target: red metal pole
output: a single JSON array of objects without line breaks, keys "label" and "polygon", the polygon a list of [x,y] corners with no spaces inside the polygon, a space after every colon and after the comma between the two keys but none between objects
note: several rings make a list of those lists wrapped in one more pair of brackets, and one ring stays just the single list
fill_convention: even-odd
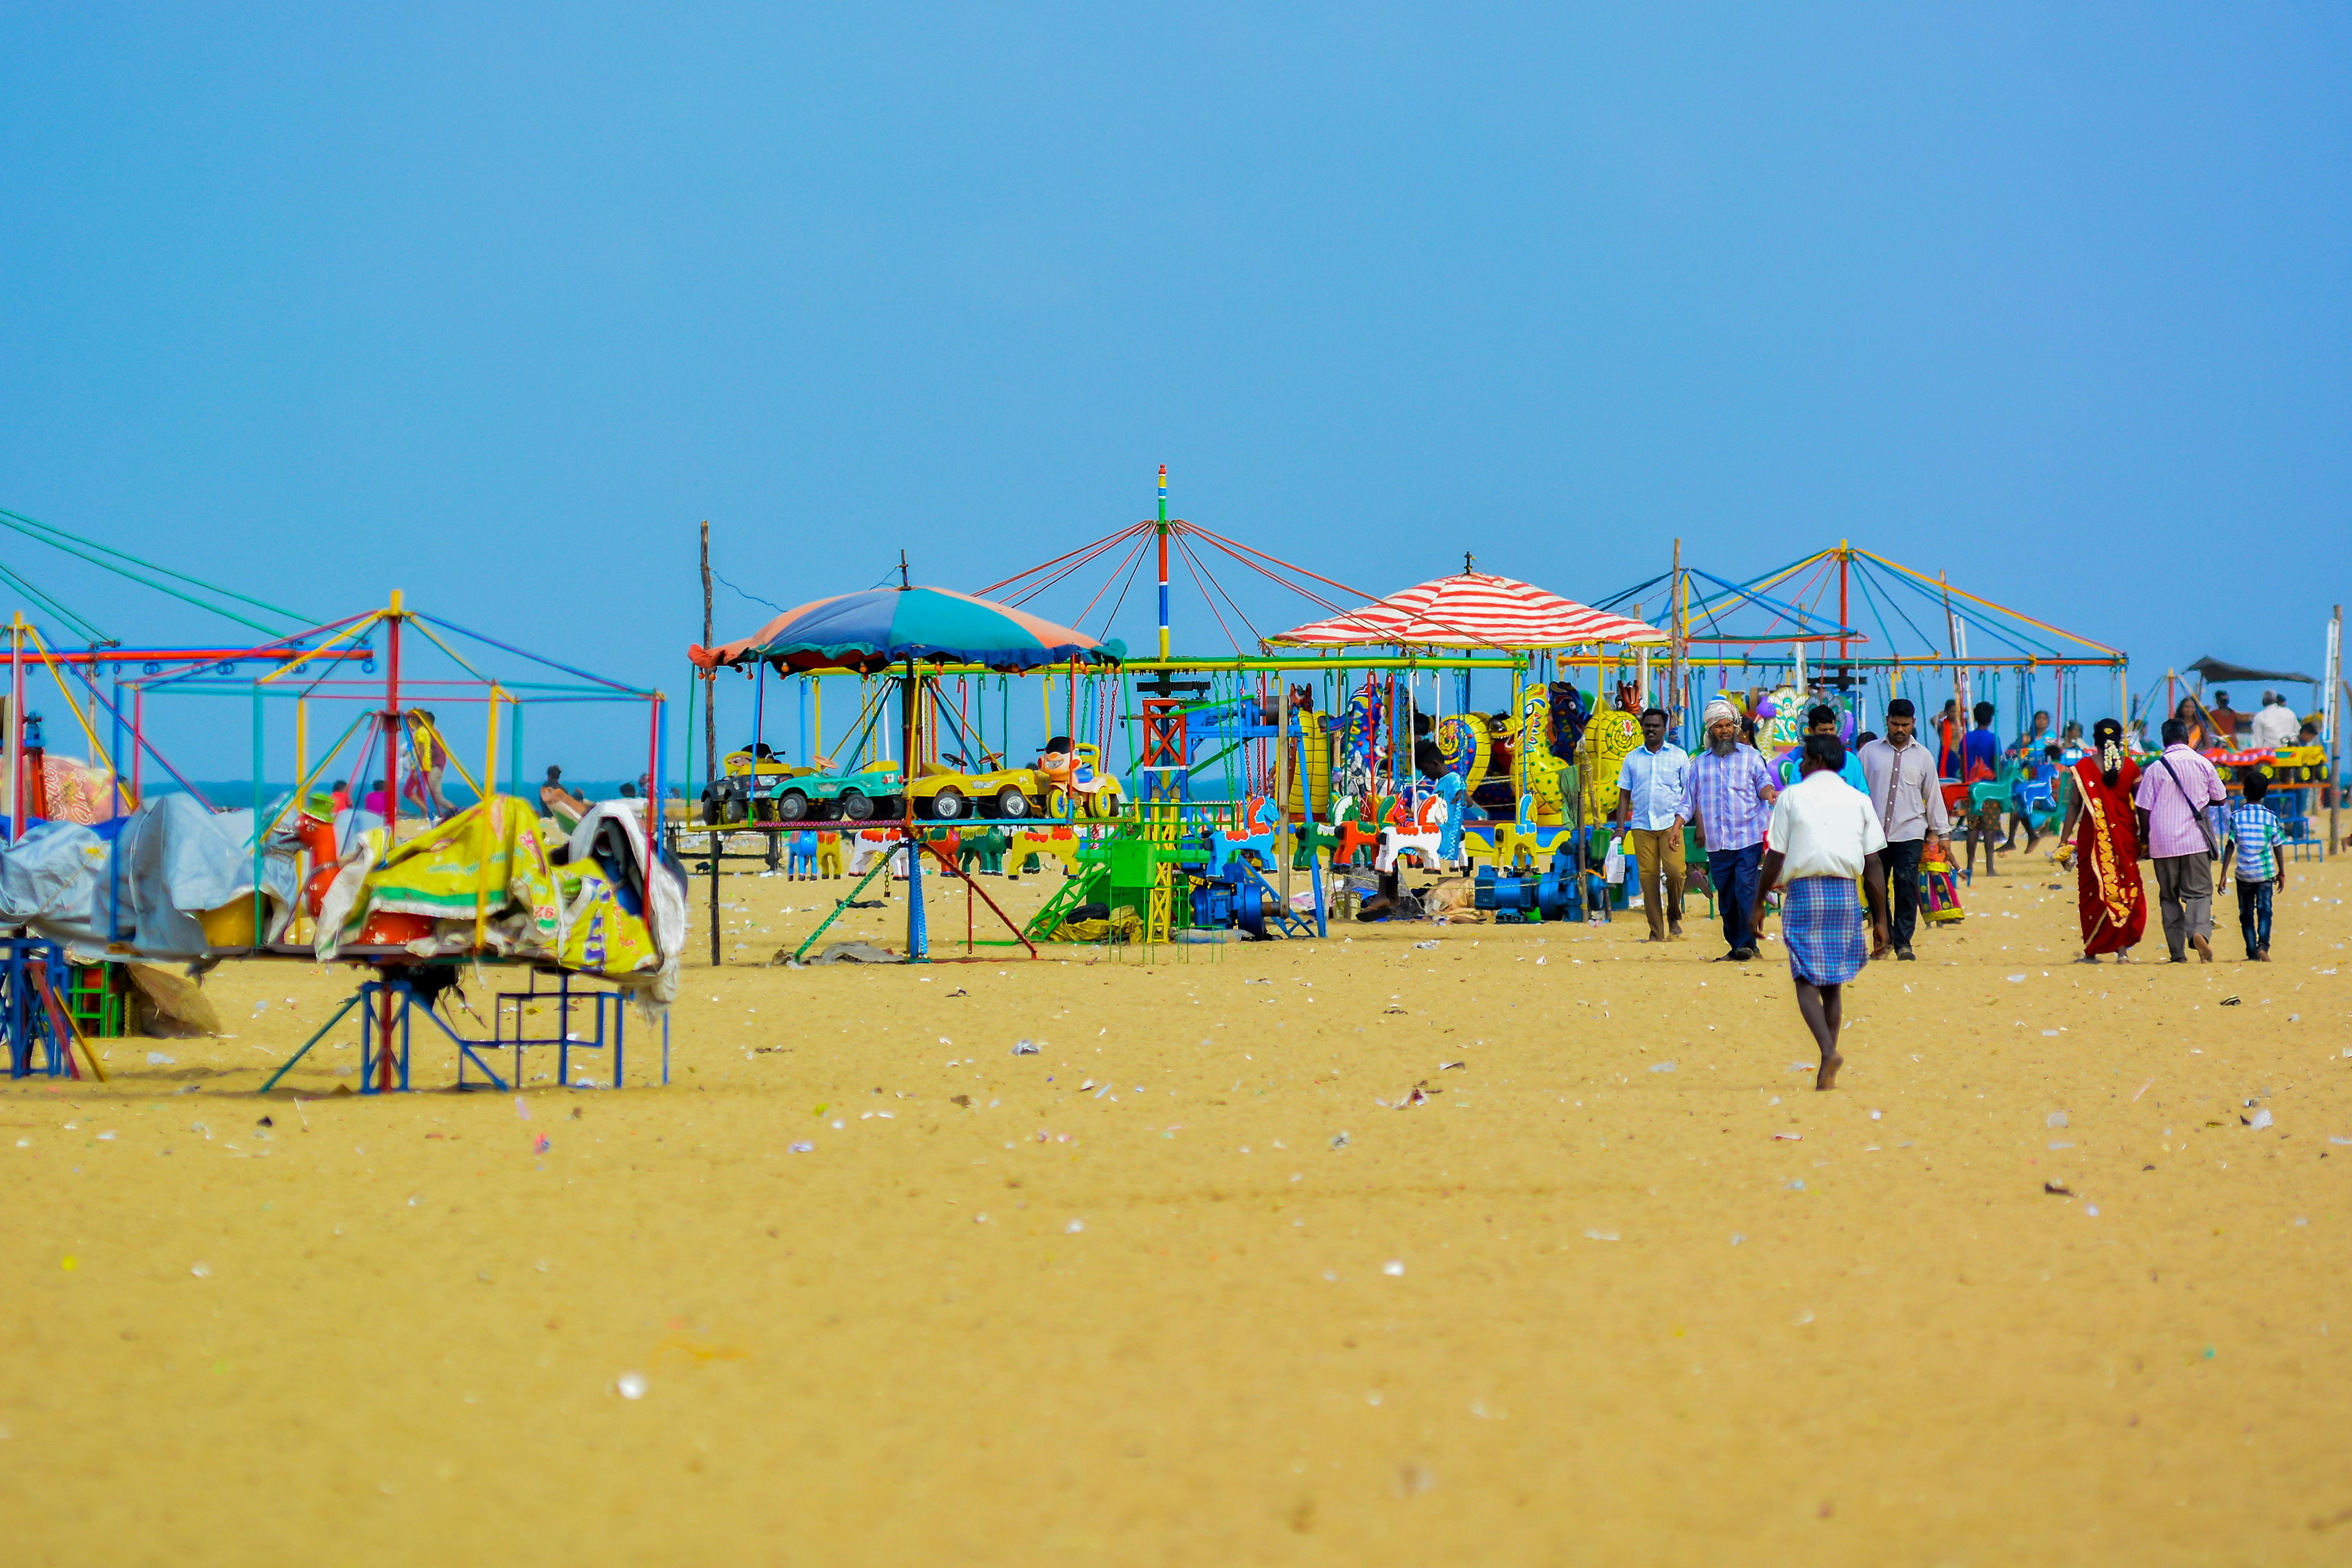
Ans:
[{"label": "red metal pole", "polygon": [[[387,621],[389,625],[384,726],[386,766],[385,776],[385,856],[396,846],[400,790],[398,734],[400,726],[399,698],[402,613],[400,591],[394,590]],[[377,1078],[378,1092],[391,1092],[396,1087],[393,1058],[393,1012],[390,989],[387,984],[381,995],[383,1024]]]},{"label": "red metal pole", "polygon": [[23,742],[25,687],[22,656],[23,643],[21,619],[11,627],[12,693],[8,718],[7,753],[11,773],[10,814],[8,837],[11,843],[23,837],[27,797]]}]

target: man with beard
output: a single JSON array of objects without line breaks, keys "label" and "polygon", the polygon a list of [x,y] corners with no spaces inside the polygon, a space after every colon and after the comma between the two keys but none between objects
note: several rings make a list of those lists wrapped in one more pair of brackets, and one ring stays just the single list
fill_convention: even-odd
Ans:
[{"label": "man with beard", "polygon": [[1750,917],[1772,805],[1778,794],[1769,766],[1754,748],[1741,742],[1738,713],[1728,700],[1718,696],[1704,711],[1706,747],[1693,760],[1682,810],[1684,817],[1700,827],[1728,950],[1721,961],[1746,962],[1756,957],[1757,934]]}]

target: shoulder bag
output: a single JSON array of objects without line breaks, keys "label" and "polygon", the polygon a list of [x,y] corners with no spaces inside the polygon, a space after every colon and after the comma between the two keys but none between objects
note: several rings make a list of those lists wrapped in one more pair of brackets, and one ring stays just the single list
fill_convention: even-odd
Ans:
[{"label": "shoulder bag", "polygon": [[2182,795],[2185,803],[2189,805],[2206,845],[2209,862],[2221,858],[2221,839],[2212,819],[2212,814],[2220,808],[2210,805],[2200,805],[2189,796],[2168,759],[2160,754],[2157,760]]}]

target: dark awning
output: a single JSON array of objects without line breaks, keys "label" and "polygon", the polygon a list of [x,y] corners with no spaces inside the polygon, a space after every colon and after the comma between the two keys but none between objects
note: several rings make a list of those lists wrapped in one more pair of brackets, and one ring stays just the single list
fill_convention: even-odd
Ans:
[{"label": "dark awning", "polygon": [[2262,669],[2226,662],[2205,657],[2187,668],[2210,682],[2243,684],[2268,682],[2317,684],[2316,679],[2304,673]]}]

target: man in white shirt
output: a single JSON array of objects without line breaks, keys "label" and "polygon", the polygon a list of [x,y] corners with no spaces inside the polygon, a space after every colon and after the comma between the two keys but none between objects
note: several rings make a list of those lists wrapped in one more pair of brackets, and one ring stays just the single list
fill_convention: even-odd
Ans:
[{"label": "man in white shirt", "polygon": [[1690,758],[1683,750],[1666,740],[1668,716],[1654,706],[1639,716],[1644,744],[1626,754],[1620,771],[1618,821],[1633,845],[1650,942],[1680,941],[1683,894],[1685,881],[1683,804],[1690,775]]},{"label": "man in white shirt", "polygon": [[2279,692],[2265,692],[2263,706],[2251,721],[2250,749],[2277,748],[2294,745],[2301,723],[2296,714],[2286,705]]},{"label": "man in white shirt", "polygon": [[[1857,976],[1870,957],[1884,957],[1890,949],[1885,876],[1880,857],[1887,839],[1870,801],[1838,777],[1845,760],[1843,744],[1835,735],[1811,735],[1804,742],[1801,777],[1775,801],[1759,880],[1753,921],[1761,930],[1766,889],[1784,882],[1781,919],[1799,1006],[1821,1052],[1816,1090],[1830,1090],[1843,1062],[1837,1047],[1842,1024],[1842,984]],[[1866,953],[1855,881],[1861,880],[1869,909],[1871,934]]]}]

